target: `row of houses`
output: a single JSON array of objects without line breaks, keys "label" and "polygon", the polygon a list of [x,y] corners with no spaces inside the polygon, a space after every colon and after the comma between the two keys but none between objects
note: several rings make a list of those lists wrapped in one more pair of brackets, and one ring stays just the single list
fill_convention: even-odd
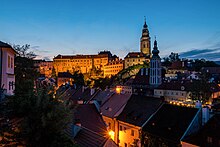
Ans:
[{"label": "row of houses", "polygon": [[[159,146],[163,145],[172,146],[178,146],[183,145],[186,138],[198,132],[202,127],[204,114],[202,114],[203,109],[199,104],[197,108],[193,107],[179,106],[170,104],[166,102],[160,98],[147,96],[128,93],[117,93],[115,89],[115,91],[105,90],[107,91],[102,91],[99,89],[68,87],[62,87],[64,92],[60,92],[57,96],[64,98],[64,101],[68,101],[68,104],[72,106],[83,107],[93,107],[98,115],[104,122],[106,128],[103,132],[108,139],[106,141],[110,142],[119,146],[125,147],[132,146]],[[82,119],[78,119],[75,117],[76,121],[75,125],[79,127],[81,123],[81,130],[86,125],[82,125]],[[86,123],[88,123],[94,127],[97,127],[95,121],[90,121]],[[92,116],[90,116],[90,111],[87,111],[86,117],[91,118],[95,118]],[[83,115],[81,114],[77,114],[77,117]],[[94,131],[92,127],[89,130]],[[78,113],[78,109],[75,111]],[[94,136],[91,133],[90,136]],[[113,142],[111,142],[110,137]],[[99,146],[104,146],[100,144]],[[73,140],[75,140],[73,136]],[[78,139],[80,140],[80,136]]]}]

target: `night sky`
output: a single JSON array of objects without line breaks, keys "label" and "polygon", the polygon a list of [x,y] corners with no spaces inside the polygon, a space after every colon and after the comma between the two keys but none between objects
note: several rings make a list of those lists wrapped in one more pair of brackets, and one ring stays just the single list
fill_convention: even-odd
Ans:
[{"label": "night sky", "polygon": [[96,54],[102,50],[110,50],[113,54],[117,54],[123,59],[129,51],[139,51],[139,43],[145,15],[147,22],[152,42],[156,34],[161,57],[167,56],[172,52],[178,52],[182,57],[201,58],[205,58],[209,60],[220,60],[220,0],[107,0],[26,0],[0,0],[0,40],[8,43],[17,44],[30,44],[34,52],[39,55],[38,58],[50,59],[59,54]]}]

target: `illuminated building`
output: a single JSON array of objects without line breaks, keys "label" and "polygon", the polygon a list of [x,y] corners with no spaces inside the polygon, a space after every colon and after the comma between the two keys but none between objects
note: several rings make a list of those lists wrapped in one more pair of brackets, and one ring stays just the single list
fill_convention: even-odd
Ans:
[{"label": "illuminated building", "polygon": [[53,58],[54,67],[57,75],[58,72],[65,72],[70,71],[68,72],[72,73],[76,71],[80,71],[82,73],[88,73],[92,71],[90,70],[102,70],[103,72],[104,65],[107,65],[113,58],[111,53],[109,52],[111,51],[103,51],[96,55],[59,55]]},{"label": "illuminated building", "polygon": [[[157,97],[164,97],[165,101],[171,102],[175,102],[177,105],[180,101],[181,102],[184,104],[191,101],[192,103],[192,95],[195,84],[192,83],[197,82],[199,81],[184,80],[186,81],[171,81],[165,82],[156,88],[154,90],[154,96]],[[211,102],[216,99],[220,96],[220,87],[218,84],[214,83],[207,83],[206,87],[207,86],[211,88],[207,91],[212,95],[209,98],[208,102]]]},{"label": "illuminated building", "polygon": [[144,62],[148,62],[148,63],[150,62],[151,50],[151,45],[149,33],[148,27],[146,23],[146,19],[145,22],[143,26],[141,39],[140,40],[140,52],[132,52],[128,53],[126,57],[125,58],[125,69],[131,66],[139,64],[143,64]]},{"label": "illuminated building", "polygon": [[161,99],[152,97],[148,97],[139,95],[135,95],[133,94],[123,109],[120,114],[117,118],[118,126],[118,134],[117,138],[118,142],[115,142],[120,146],[126,147],[133,146],[141,146],[141,133],[142,127],[152,116],[160,107],[163,103]]},{"label": "illuminated building", "polygon": [[124,65],[123,62],[124,64],[123,60],[115,60],[110,62],[106,65],[104,65],[104,77],[110,77],[115,75],[123,69]]},{"label": "illuminated building", "polygon": [[47,77],[51,77],[53,66],[53,61],[38,60],[33,60],[35,68],[37,68],[37,71],[41,72],[39,73],[46,76]]},{"label": "illuminated building", "polygon": [[151,60],[149,59],[147,59],[145,55],[143,53],[139,52],[132,52],[128,53],[124,59],[125,63],[125,69],[129,67],[134,65],[143,64],[145,61],[148,62]]},{"label": "illuminated building", "polygon": [[123,108],[131,96],[131,94],[122,94],[114,93],[102,104],[100,108],[102,116],[105,122],[108,127],[108,129],[110,132],[114,132],[114,139],[113,139],[117,144],[118,136],[118,123],[116,119],[117,117],[120,113]]}]

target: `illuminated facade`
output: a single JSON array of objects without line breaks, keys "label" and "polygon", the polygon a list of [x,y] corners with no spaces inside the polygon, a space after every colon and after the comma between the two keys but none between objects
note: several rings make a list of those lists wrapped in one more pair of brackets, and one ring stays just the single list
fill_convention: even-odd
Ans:
[{"label": "illuminated facade", "polygon": [[151,54],[151,45],[149,33],[148,27],[146,23],[146,19],[145,18],[145,22],[143,26],[141,39],[140,40],[140,51],[146,55],[146,56],[150,56]]},{"label": "illuminated facade", "polygon": [[139,64],[143,64],[144,62],[148,62],[148,63],[150,62],[151,52],[151,43],[149,33],[148,27],[146,23],[146,19],[145,22],[143,26],[141,39],[140,40],[140,52],[132,52],[128,53],[124,60],[125,60],[125,69],[131,66]]},{"label": "illuminated facade", "polygon": [[57,75],[58,72],[65,72],[70,71],[68,72],[72,73],[75,71],[79,71],[82,73],[88,73],[92,70],[102,70],[103,72],[104,66],[105,65],[106,65],[112,60],[112,56],[110,52],[109,51],[105,51],[101,52],[97,55],[71,55],[73,56],[67,55],[59,55],[55,57],[54,56],[53,63]]},{"label": "illuminated facade", "polygon": [[131,66],[140,64],[144,64],[145,61],[148,62],[151,60],[147,58],[146,57],[143,53],[139,52],[130,52],[130,54],[129,52],[125,58],[124,57],[125,65],[125,69]]},{"label": "illuminated facade", "polygon": [[119,147],[137,146],[139,147],[141,146],[140,139],[140,135],[141,127],[135,126],[131,124],[120,121],[119,122],[119,134],[118,138],[119,142],[118,141]]},{"label": "illuminated facade", "polygon": [[47,77],[51,77],[53,66],[53,61],[38,60],[34,60],[34,65],[40,73],[41,74],[46,76]]},{"label": "illuminated facade", "polygon": [[110,77],[117,74],[119,72],[123,69],[124,65],[124,64],[123,60],[115,60],[117,61],[112,61],[110,62],[106,65],[104,65],[104,77]]}]

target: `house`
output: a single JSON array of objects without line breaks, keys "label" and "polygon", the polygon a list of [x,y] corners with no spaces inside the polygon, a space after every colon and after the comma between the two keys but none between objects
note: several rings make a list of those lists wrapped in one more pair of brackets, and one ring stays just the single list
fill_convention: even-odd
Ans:
[{"label": "house", "polygon": [[219,133],[220,127],[220,114],[215,114],[205,125],[200,131],[187,137],[185,137],[181,143],[183,147],[193,146],[196,147],[200,146],[201,147],[219,147],[220,145],[220,131]]},{"label": "house", "polygon": [[77,145],[84,147],[109,147],[109,146],[113,147],[117,147],[117,145],[112,141],[108,131],[107,132],[107,127],[95,105],[93,104],[81,104],[76,106],[75,110],[73,116],[74,114],[74,125],[70,125],[67,129],[66,132],[72,139]]},{"label": "house", "polygon": [[148,95],[151,95],[149,94],[150,84],[150,79],[149,77],[150,73],[150,69],[148,68],[141,68],[135,77],[132,84],[133,93],[139,94],[146,95],[148,91]]},{"label": "house", "polygon": [[130,99],[131,95],[132,94],[122,94],[114,93],[107,101],[102,104],[100,108],[102,116],[105,122],[108,127],[108,130],[112,132],[111,138],[117,143],[118,129],[118,124],[116,120],[117,116],[121,113],[127,102]]},{"label": "house", "polygon": [[52,73],[53,65],[53,61],[38,60],[33,60],[34,64],[34,67],[38,70],[36,71],[40,72],[41,75],[45,75],[47,77],[51,77]]},{"label": "house", "polygon": [[13,95],[15,88],[15,82],[14,65],[14,60],[16,52],[11,46],[5,43],[0,41],[0,89],[2,89],[0,93],[0,100],[3,95],[1,94],[2,92],[7,95]]},{"label": "house", "polygon": [[181,142],[183,138],[197,132],[201,128],[202,118],[201,108],[194,108],[184,107],[167,104],[163,104],[163,105],[149,120],[146,124],[145,123],[142,130],[142,134],[143,142],[144,146],[181,146]]},{"label": "house", "polygon": [[[201,86],[201,81],[195,80],[194,81],[190,80],[185,80],[183,81],[171,81],[165,82],[158,87],[154,89],[154,96],[157,97],[162,97],[166,100],[164,101],[173,102],[184,103],[191,102],[194,98],[194,96],[192,94],[199,91],[206,93],[206,96],[209,96],[207,102],[210,103],[214,100],[220,97],[220,87],[218,84],[214,83],[206,83],[206,86]],[[199,88],[201,89],[198,89]]]},{"label": "house", "polygon": [[134,95],[134,93],[128,101],[125,107],[117,118],[118,128],[118,136],[115,137],[117,137],[118,145],[123,147],[130,146],[141,146],[141,130],[143,126],[150,118],[160,107],[163,103],[163,101],[159,98],[149,97],[138,95]]},{"label": "house", "polygon": [[57,83],[58,87],[62,85],[65,85],[67,83],[72,84],[73,80],[73,75],[71,73],[67,72],[59,72],[58,75],[57,79]]},{"label": "house", "polygon": [[108,64],[104,65],[103,72],[104,70],[104,77],[109,77],[113,76],[117,74],[122,70],[123,70],[124,66],[124,61],[120,59],[121,60],[117,59],[116,60],[110,61]]},{"label": "house", "polygon": [[99,92],[99,90],[94,88],[91,88],[83,86],[79,88],[75,91],[75,92],[71,94],[70,101],[71,99],[72,103],[80,103],[78,104],[86,103],[90,103],[88,102],[92,101],[93,97]]},{"label": "house", "polygon": [[113,92],[109,90],[101,91],[103,90],[98,90],[97,94],[93,96],[95,97],[92,98],[92,101],[96,101],[98,103],[99,107],[105,103],[115,92]]},{"label": "house", "polygon": [[147,56],[143,53],[141,52],[129,52],[124,59],[125,64],[123,65],[125,65],[125,69],[131,66],[140,64],[144,64],[145,60],[147,62],[150,62],[150,58],[149,57],[145,57]]}]

